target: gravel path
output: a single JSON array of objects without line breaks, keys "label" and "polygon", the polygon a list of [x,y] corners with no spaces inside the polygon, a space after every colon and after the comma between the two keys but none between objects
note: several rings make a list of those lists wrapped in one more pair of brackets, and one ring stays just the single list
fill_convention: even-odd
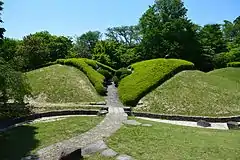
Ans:
[{"label": "gravel path", "polygon": [[68,153],[72,152],[77,149],[85,147],[87,145],[103,139],[104,137],[108,137],[115,132],[121,127],[123,121],[127,120],[127,114],[124,113],[123,106],[119,100],[118,97],[116,88],[113,84],[108,87],[108,96],[106,97],[107,103],[109,107],[109,112],[101,123],[94,128],[85,133],[67,140],[54,144],[42,149],[37,152],[38,155],[41,160],[54,160],[59,159],[59,157],[63,151]]}]

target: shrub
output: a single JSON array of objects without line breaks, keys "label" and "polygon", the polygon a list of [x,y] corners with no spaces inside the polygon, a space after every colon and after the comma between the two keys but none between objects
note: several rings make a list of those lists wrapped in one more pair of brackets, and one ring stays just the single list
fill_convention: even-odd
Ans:
[{"label": "shrub", "polygon": [[117,76],[114,76],[112,79],[116,87],[118,86],[119,82],[119,80]]},{"label": "shrub", "polygon": [[115,70],[112,68],[108,66],[94,60],[84,58],[85,63],[86,63],[95,69],[95,70],[100,69],[106,70],[112,73],[113,74],[114,74],[116,70]]},{"label": "shrub", "polygon": [[104,79],[105,79],[103,75],[99,73],[86,63],[85,64],[85,59],[77,58],[73,58],[71,59],[61,59],[57,60],[57,63],[73,66],[79,69],[86,74],[90,81],[93,85],[98,93],[101,95],[105,95],[106,93],[106,88],[104,86]]},{"label": "shrub", "polygon": [[103,75],[106,79],[106,80],[110,80],[112,78],[112,74],[108,71],[103,69],[101,69],[97,71],[99,72],[99,73]]},{"label": "shrub", "polygon": [[117,78],[121,80],[122,79],[127,76],[131,74],[132,72],[126,68],[122,68],[120,69],[115,72],[115,76],[119,77]]},{"label": "shrub", "polygon": [[182,60],[172,59],[152,59],[154,60],[149,60],[136,63],[132,65],[134,72],[130,75],[121,80],[119,84],[119,96],[124,105],[135,106],[141,98],[165,81],[175,74],[183,70],[192,69],[194,68],[194,64],[190,62]]},{"label": "shrub", "polygon": [[227,64],[227,67],[240,67],[240,62],[231,62]]}]

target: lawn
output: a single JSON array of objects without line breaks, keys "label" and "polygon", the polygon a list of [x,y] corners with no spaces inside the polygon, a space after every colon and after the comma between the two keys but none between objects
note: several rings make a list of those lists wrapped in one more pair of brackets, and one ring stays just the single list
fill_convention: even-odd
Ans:
[{"label": "lawn", "polygon": [[[153,122],[142,120],[137,121],[154,125],[152,127],[130,126],[125,125],[112,136],[107,140],[108,146],[119,153],[123,154],[127,154],[138,160],[191,160],[199,160],[208,159],[213,160],[240,159],[240,132],[236,130],[234,131],[227,131],[207,129],[187,127],[173,125]],[[89,160],[93,160],[97,159],[97,154],[96,157],[89,158]],[[103,159],[101,160],[107,160],[107,158]]]},{"label": "lawn", "polygon": [[207,74],[199,71],[183,71],[172,78],[144,97],[143,100],[145,107],[136,107],[134,110],[136,111],[169,114],[190,115],[205,116],[219,116],[240,115],[240,84],[232,78],[229,79],[225,77],[212,75],[215,72]]},{"label": "lawn", "polygon": [[229,67],[227,68],[217,69],[210,72],[208,72],[208,74],[213,75],[219,76],[230,79],[231,80],[232,80],[236,81],[240,83],[240,68],[237,68]]},{"label": "lawn", "polygon": [[27,155],[28,154],[33,153],[41,148],[60,141],[68,139],[77,135],[85,132],[96,126],[104,118],[100,117],[72,117],[61,120],[52,122],[40,122],[22,126],[11,129],[4,133],[0,134],[0,159],[5,160],[11,159],[12,160],[18,160]]},{"label": "lawn", "polygon": [[78,69],[73,67],[56,64],[51,66],[31,71],[26,74],[29,80],[30,85],[32,89],[32,93],[34,96],[38,96],[38,100],[41,102],[64,103],[69,102],[94,102],[103,101],[104,99],[100,96],[98,94],[86,75]]},{"label": "lawn", "polygon": [[175,74],[183,70],[188,69],[192,69],[194,65],[190,62],[184,60],[174,59],[165,59],[159,58],[161,59],[155,59],[139,62],[132,65],[131,65],[133,69],[133,73],[126,77],[121,80],[118,88],[119,90],[119,96],[121,100],[125,105],[134,106],[137,104],[140,99],[171,77]]}]

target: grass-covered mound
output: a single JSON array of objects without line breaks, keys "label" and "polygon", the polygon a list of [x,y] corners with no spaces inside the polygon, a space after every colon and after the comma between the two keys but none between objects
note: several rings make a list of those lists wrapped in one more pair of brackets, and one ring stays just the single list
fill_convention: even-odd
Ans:
[{"label": "grass-covered mound", "polygon": [[232,79],[233,75],[229,79],[223,76],[216,76],[217,72],[223,75],[231,75],[227,74],[227,70],[231,71],[231,68],[222,70],[216,71],[207,74],[199,71],[183,71],[164,83],[153,91],[147,95],[143,98],[144,106],[135,108],[136,111],[156,113],[167,114],[189,115],[206,116],[223,116],[236,115],[240,114],[240,83]]},{"label": "grass-covered mound", "polygon": [[171,77],[175,74],[183,70],[188,69],[192,69],[194,65],[190,62],[182,60],[172,59],[152,59],[154,60],[149,60],[136,63],[132,65],[133,70],[132,74],[124,78],[120,81],[119,88],[119,95],[122,102],[126,105],[135,106],[141,98],[154,89],[162,83]]},{"label": "grass-covered mound", "polygon": [[227,68],[217,69],[210,72],[208,72],[208,74],[213,75],[219,76],[232,80],[239,82],[240,82],[240,68],[237,68],[229,67]]},{"label": "grass-covered mound", "polygon": [[[227,159],[231,160],[236,159],[240,159],[240,144],[239,131],[232,131],[205,129],[200,128],[186,127],[173,125],[140,120],[137,121],[154,125],[152,127],[132,126],[127,126],[125,125],[106,141],[109,147],[119,153],[123,154],[127,154],[138,160],[195,160],[201,160],[205,159],[212,160]],[[91,157],[87,160],[93,160],[99,158],[91,158]],[[102,160],[107,160],[107,158],[102,158]]]},{"label": "grass-covered mound", "polygon": [[[97,91],[100,95],[105,95],[106,93],[106,89],[104,85],[105,78],[104,75],[106,76],[110,74],[113,75],[115,71],[115,70],[111,68],[96,61],[83,58],[73,58],[69,59],[61,59],[57,60],[57,63],[73,66],[77,68],[86,74],[86,75]],[[106,73],[106,71],[110,73],[108,74],[104,74],[102,73]],[[108,78],[107,76],[106,78]],[[103,72],[100,72],[101,71]]]},{"label": "grass-covered mound", "polygon": [[32,90],[32,94],[36,96],[42,95],[43,101],[55,103],[78,102],[96,102],[101,101],[104,99],[99,96],[93,86],[90,82],[88,78],[83,72],[78,69],[73,67],[56,64],[48,67],[46,67],[32,71],[26,73],[28,79]]},{"label": "grass-covered mound", "polygon": [[19,160],[25,156],[42,148],[57,142],[63,141],[83,133],[89,130],[97,125],[104,118],[100,117],[72,117],[61,120],[52,122],[40,122],[26,125],[17,127],[10,130],[4,133],[0,133],[0,160]]}]

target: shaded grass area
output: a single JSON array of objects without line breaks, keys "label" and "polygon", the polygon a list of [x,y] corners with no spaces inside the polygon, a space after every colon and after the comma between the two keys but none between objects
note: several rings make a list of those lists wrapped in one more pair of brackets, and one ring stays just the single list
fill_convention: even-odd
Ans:
[{"label": "shaded grass area", "polygon": [[188,160],[196,160],[209,159],[213,160],[228,159],[240,159],[240,132],[235,130],[236,131],[227,131],[206,129],[198,128],[186,127],[141,120],[136,119],[140,122],[154,125],[152,127],[130,126],[125,125],[112,136],[107,140],[108,146],[119,153],[127,154],[138,160],[151,160],[166,159],[177,160],[181,159]]},{"label": "shaded grass area", "polygon": [[30,124],[14,128],[5,132],[0,134],[0,159],[7,160],[18,160],[27,155],[33,153],[39,149],[49,145],[63,140],[68,139],[77,135],[85,132],[96,126],[104,118],[100,117],[73,117],[67,118],[59,121],[49,122],[43,122]]},{"label": "shaded grass area", "polygon": [[204,116],[225,116],[236,115],[240,114],[240,83],[236,82],[236,81],[219,76],[214,76],[198,71],[183,71],[172,78],[144,97],[143,100],[145,107],[137,107],[133,110],[137,111],[167,114],[191,115]]},{"label": "shaded grass area", "polygon": [[173,76],[175,74],[183,70],[190,69],[192,69],[194,65],[190,62],[182,60],[176,59],[165,59],[159,58],[161,59],[156,59],[139,62],[132,65],[133,71],[133,73],[126,77],[121,80],[118,88],[119,90],[119,96],[124,105],[135,106],[142,97],[143,97],[157,87],[162,83]]},{"label": "shaded grass area", "polygon": [[42,101],[57,103],[72,102],[96,102],[101,101],[104,99],[98,95],[95,89],[88,79],[86,75],[82,72],[74,67],[64,66],[58,64],[47,67],[28,72],[26,74],[29,80],[30,86],[31,86],[33,95],[38,96],[36,95],[42,94],[42,97],[38,98]]}]

